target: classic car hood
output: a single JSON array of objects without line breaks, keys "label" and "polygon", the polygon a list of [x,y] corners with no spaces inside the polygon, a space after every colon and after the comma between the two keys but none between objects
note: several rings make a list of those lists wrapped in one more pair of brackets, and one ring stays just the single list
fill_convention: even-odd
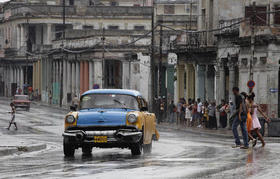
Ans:
[{"label": "classic car hood", "polygon": [[98,110],[81,110],[78,115],[77,125],[80,126],[119,126],[126,125],[126,116],[128,111],[120,109],[121,110],[113,110],[102,109]]}]

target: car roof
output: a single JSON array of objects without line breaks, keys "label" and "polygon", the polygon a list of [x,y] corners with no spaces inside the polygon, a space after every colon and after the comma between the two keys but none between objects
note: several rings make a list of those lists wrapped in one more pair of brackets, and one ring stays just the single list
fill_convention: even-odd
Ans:
[{"label": "car roof", "polygon": [[121,89],[95,89],[87,91],[86,92],[82,94],[82,96],[90,94],[118,94],[129,95],[137,97],[138,96],[142,96],[140,92],[135,90]]}]

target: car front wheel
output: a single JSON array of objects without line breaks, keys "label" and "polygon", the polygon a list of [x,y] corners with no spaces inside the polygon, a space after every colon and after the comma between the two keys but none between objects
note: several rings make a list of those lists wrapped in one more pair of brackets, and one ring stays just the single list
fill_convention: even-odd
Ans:
[{"label": "car front wheel", "polygon": [[142,154],[143,146],[142,142],[138,142],[140,143],[133,144],[130,149],[131,149],[131,154],[134,155],[141,155]]},{"label": "car front wheel", "polygon": [[66,142],[64,142],[63,145],[64,155],[67,157],[73,157],[75,153],[75,147],[73,145]]},{"label": "car front wheel", "polygon": [[82,148],[82,152],[84,156],[87,156],[91,155],[92,151],[92,148],[89,146],[85,146],[83,147]]}]

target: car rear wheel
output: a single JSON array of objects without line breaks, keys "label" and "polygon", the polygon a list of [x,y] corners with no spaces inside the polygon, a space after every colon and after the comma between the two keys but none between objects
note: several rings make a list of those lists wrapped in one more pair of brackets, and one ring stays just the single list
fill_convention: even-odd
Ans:
[{"label": "car rear wheel", "polygon": [[143,147],[143,152],[146,154],[150,154],[152,151],[152,139],[150,144],[144,144]]},{"label": "car rear wheel", "polygon": [[83,148],[82,146],[82,151],[83,155],[87,156],[91,155],[92,151],[92,148],[89,146],[84,146]]},{"label": "car rear wheel", "polygon": [[66,142],[64,142],[63,145],[64,155],[67,157],[73,157],[75,153],[75,147],[73,145]]}]

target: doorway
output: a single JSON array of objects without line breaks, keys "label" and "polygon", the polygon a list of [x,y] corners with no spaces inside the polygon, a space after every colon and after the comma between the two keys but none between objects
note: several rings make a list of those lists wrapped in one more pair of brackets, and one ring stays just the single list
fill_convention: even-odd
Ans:
[{"label": "doorway", "polygon": [[105,65],[106,81],[105,79],[106,85],[105,83],[106,88],[121,89],[122,87],[122,65],[121,61],[117,60],[106,60]]}]

